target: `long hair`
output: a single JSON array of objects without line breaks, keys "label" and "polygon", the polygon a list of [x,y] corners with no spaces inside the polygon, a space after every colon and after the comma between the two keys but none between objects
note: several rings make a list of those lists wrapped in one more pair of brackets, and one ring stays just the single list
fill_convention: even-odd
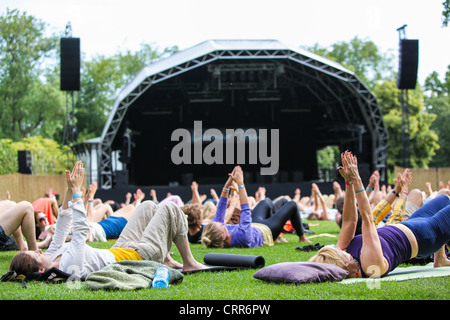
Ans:
[{"label": "long hair", "polygon": [[21,275],[26,276],[33,272],[35,272],[39,271],[40,266],[38,262],[33,258],[29,255],[24,252],[18,252],[13,258],[10,263],[10,271],[14,271],[17,275]]}]

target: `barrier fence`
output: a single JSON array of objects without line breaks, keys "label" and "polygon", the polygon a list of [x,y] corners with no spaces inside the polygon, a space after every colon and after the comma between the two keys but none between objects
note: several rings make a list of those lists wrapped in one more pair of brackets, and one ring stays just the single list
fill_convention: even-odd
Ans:
[{"label": "barrier fence", "polygon": [[6,191],[9,191],[11,200],[18,202],[24,200],[31,202],[39,198],[44,197],[50,188],[60,195],[60,203],[61,203],[67,186],[64,175],[35,175],[15,173],[16,174],[4,175],[0,176],[0,199],[6,199]]}]

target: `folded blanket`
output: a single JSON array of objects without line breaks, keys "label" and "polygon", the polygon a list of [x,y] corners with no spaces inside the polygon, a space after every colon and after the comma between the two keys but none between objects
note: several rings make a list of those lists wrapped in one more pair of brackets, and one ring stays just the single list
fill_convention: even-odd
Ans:
[{"label": "folded blanket", "polygon": [[[136,290],[151,287],[155,272],[163,264],[153,261],[141,260],[139,261],[118,261],[88,275],[86,279],[87,288],[94,290]],[[170,275],[169,284],[177,283],[182,281],[184,277],[180,271],[168,267]]]}]

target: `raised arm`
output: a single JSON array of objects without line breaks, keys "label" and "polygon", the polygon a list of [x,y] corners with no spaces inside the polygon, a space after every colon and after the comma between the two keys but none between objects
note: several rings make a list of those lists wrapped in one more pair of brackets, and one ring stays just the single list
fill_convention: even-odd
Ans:
[{"label": "raised arm", "polygon": [[[62,204],[60,208],[55,228],[55,233],[50,243],[49,247],[46,251],[46,254],[51,255],[57,251],[65,242],[68,234],[69,234],[72,223],[72,208],[69,208],[69,202],[72,198],[72,190],[67,186],[64,196]],[[66,170],[66,179],[74,174],[75,168],[70,172]]]},{"label": "raised arm", "polygon": [[232,180],[231,176],[229,176],[223,187],[217,207],[215,217],[214,215],[213,221],[216,222],[225,223],[225,216],[227,208],[228,198],[228,197],[230,190],[231,185],[233,180]]},{"label": "raised arm", "polygon": [[240,166],[236,166],[231,174],[231,176],[236,183],[237,183],[241,206],[245,204],[249,205],[248,204],[248,198],[244,183],[243,172]]},{"label": "raised arm", "polygon": [[82,273],[85,256],[85,245],[89,228],[87,222],[86,211],[81,194],[81,187],[85,176],[85,172],[82,161],[78,161],[75,165],[73,172],[70,175],[66,170],[66,179],[68,188],[73,196],[68,203],[68,205],[72,210],[74,228],[73,232],[73,236],[68,249],[63,255],[60,262],[61,269],[68,268],[69,267],[77,269],[73,271]]},{"label": "raised arm", "polygon": [[192,198],[192,203],[197,203],[201,204],[200,196],[198,190],[198,183],[195,181],[194,180],[191,184]]},{"label": "raised arm", "polygon": [[384,258],[380,240],[377,231],[371,212],[370,204],[361,179],[359,173],[357,163],[357,158],[350,153],[346,153],[345,156],[347,171],[346,173],[353,185],[359,210],[362,220],[362,246],[360,258],[361,260],[361,267],[365,274],[369,276],[379,276],[383,274],[387,271],[389,266],[387,260]]},{"label": "raised arm", "polygon": [[241,208],[239,228],[246,239],[246,241],[250,241],[251,235],[250,230],[252,221],[251,212],[250,208],[248,204],[248,198],[246,190],[244,183],[244,177],[242,169],[240,166],[236,166],[231,174],[231,176],[238,186],[239,197],[241,206]]},{"label": "raised arm", "polygon": [[346,187],[344,201],[342,217],[342,224],[341,229],[337,243],[337,247],[343,250],[345,250],[354,237],[358,219],[358,215],[356,206],[354,190],[352,179],[348,174],[347,161],[346,162],[347,151],[341,155],[342,165],[338,169],[342,177],[344,178]]}]

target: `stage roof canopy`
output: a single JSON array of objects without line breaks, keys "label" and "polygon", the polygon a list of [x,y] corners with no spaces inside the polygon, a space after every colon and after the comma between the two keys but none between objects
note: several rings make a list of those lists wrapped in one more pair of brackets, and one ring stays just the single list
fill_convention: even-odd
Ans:
[{"label": "stage roof canopy", "polygon": [[[316,175],[307,173],[317,171],[317,165],[303,159],[310,156],[315,160],[315,151],[327,145],[338,145],[342,150],[349,149],[360,154],[359,159],[368,164],[371,170],[383,170],[386,165],[388,135],[375,97],[354,73],[337,63],[298,48],[292,48],[276,40],[209,40],[181,51],[143,68],[130,83],[125,86],[116,99],[100,139],[99,150],[99,185],[105,189],[113,187],[113,151],[123,149],[124,135],[128,129],[134,137],[132,144],[132,163],[128,164],[131,183],[151,185],[156,172],[144,172],[149,162],[158,171],[163,170],[157,163],[167,162],[169,152],[160,139],[168,139],[165,145],[170,145],[170,132],[179,127],[192,128],[193,120],[202,120],[212,128],[279,128],[287,133],[280,138],[286,143],[280,145],[280,153],[284,147],[285,158],[280,160],[281,169],[287,171],[303,171],[305,179],[314,179]],[[145,150],[152,146],[158,147],[167,154],[158,158]],[[239,112],[238,119],[228,114]],[[175,177],[168,177],[169,181],[178,179]],[[157,139],[154,134],[157,127],[158,133]],[[152,163],[148,158],[157,159]],[[286,151],[291,148],[299,151]]]}]

